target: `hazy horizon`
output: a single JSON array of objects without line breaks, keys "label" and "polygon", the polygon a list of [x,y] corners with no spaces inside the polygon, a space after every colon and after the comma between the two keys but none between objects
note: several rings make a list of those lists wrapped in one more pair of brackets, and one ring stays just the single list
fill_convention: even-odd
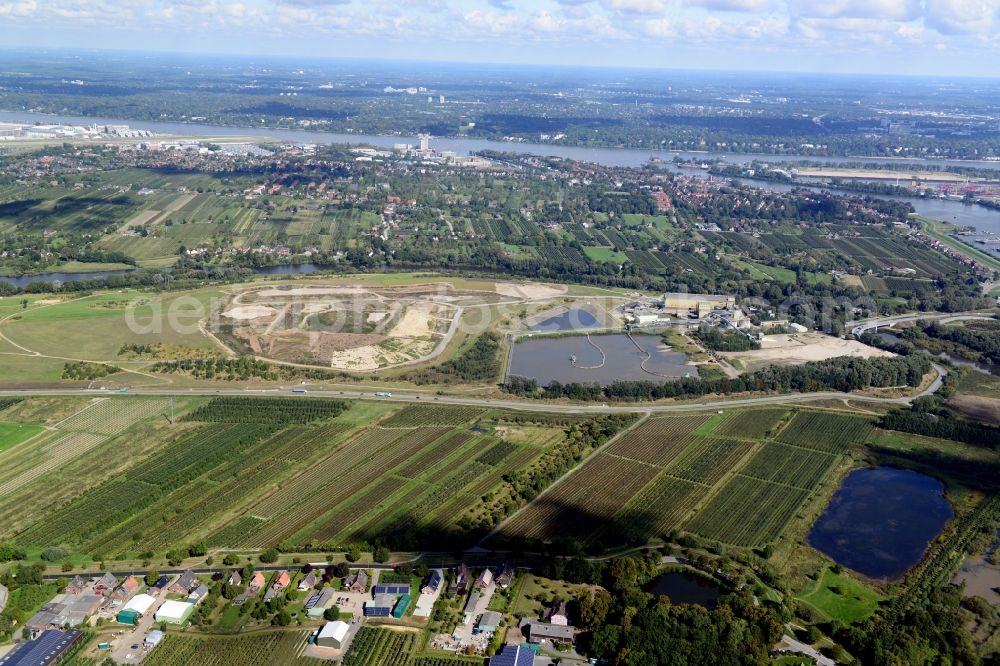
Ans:
[{"label": "hazy horizon", "polygon": [[423,0],[402,4],[381,1],[362,3],[352,0],[257,0],[195,3],[190,0],[149,0],[122,6],[102,0],[19,0],[0,3],[0,40],[9,48],[62,48],[268,56],[353,58],[489,64],[696,70],[995,77],[994,63],[1000,53],[1000,0],[891,0],[816,2],[809,0],[476,0]]}]

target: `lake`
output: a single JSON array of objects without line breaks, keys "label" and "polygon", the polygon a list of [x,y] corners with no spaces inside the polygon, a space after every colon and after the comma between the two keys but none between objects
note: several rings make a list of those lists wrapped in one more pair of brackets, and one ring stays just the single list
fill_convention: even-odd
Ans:
[{"label": "lake", "polygon": [[119,275],[124,275],[134,272],[131,270],[113,270],[109,271],[101,271],[70,273],[56,272],[22,276],[18,277],[0,276],[0,282],[8,282],[19,288],[24,288],[31,284],[39,282],[73,282],[102,279],[110,276]]},{"label": "lake", "polygon": [[[101,279],[116,275],[125,275],[133,272],[133,270],[111,270],[109,271],[102,271],[71,273],[56,272],[22,276],[18,277],[0,276],[0,281],[6,281],[20,288],[24,288],[31,284],[39,282],[74,282]],[[280,265],[255,268],[254,273],[260,275],[278,275],[309,274],[329,269],[333,267],[309,263]]]},{"label": "lake", "polygon": [[535,378],[543,387],[554,381],[563,382],[598,383],[605,387],[617,380],[639,380],[660,381],[697,374],[697,368],[687,365],[686,354],[672,351],[662,343],[660,336],[639,334],[611,334],[587,336],[532,337],[519,339],[512,349],[509,375]]},{"label": "lake", "polygon": [[921,560],[928,546],[954,515],[953,509],[944,496],[944,485],[930,476],[909,470],[887,467],[856,469],[849,473],[808,535],[808,543],[841,565],[872,579],[896,580]]},{"label": "lake", "polygon": [[645,590],[657,596],[663,595],[667,596],[673,604],[697,604],[710,608],[716,604],[722,593],[720,586],[714,581],[705,576],[700,575],[687,571],[674,571],[656,577]]}]

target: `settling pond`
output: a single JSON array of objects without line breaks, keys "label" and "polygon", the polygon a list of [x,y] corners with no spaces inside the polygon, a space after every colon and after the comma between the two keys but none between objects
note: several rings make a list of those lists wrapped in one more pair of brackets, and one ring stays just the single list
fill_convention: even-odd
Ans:
[{"label": "settling pond", "polygon": [[921,560],[929,544],[941,531],[954,514],[951,506],[945,498],[943,484],[932,477],[909,470],[886,467],[858,469],[849,474],[811,530],[808,539],[809,544],[842,565],[872,579],[891,580],[898,579]]},{"label": "settling pond", "polygon": [[539,322],[530,327],[532,332],[545,332],[570,331],[597,327],[600,323],[596,316],[587,310],[579,308],[572,308],[561,314],[554,315]]},{"label": "settling pond", "polygon": [[512,350],[509,375],[536,379],[543,387],[554,381],[565,383],[598,383],[605,387],[617,380],[642,380],[657,381],[697,374],[696,368],[688,365],[686,354],[671,351],[657,335],[631,334],[611,334],[587,336],[536,337],[518,340]]},{"label": "settling pond", "polygon": [[718,584],[709,578],[686,571],[674,571],[658,576],[646,587],[647,591],[655,595],[664,595],[668,597],[672,604],[698,604],[708,608],[714,607],[723,591]]}]

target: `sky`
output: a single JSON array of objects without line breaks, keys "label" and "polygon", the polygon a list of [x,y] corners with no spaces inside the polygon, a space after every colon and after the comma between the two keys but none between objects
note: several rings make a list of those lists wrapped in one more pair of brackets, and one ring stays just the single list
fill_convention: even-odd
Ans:
[{"label": "sky", "polygon": [[989,76],[1000,76],[1000,0],[12,0],[0,0],[0,43],[7,47],[82,48],[200,53],[218,53],[593,66]]}]

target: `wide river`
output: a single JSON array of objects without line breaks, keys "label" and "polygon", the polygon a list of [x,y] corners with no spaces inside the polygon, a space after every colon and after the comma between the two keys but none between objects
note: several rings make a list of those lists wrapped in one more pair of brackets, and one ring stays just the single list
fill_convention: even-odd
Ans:
[{"label": "wide river", "polygon": [[[435,149],[463,154],[485,150],[558,157],[596,163],[606,166],[635,167],[645,164],[654,156],[669,163],[676,157],[697,161],[720,158],[730,163],[743,164],[756,160],[796,162],[805,161],[829,164],[849,162],[864,162],[874,164],[916,164],[924,166],[972,166],[1000,171],[1000,162],[971,162],[940,160],[895,160],[882,158],[846,157],[829,158],[732,153],[677,152],[613,148],[582,147],[524,142],[509,142],[457,137],[435,137],[431,143]],[[262,128],[229,127],[189,123],[151,121],[0,111],[0,122],[18,122],[50,124],[87,125],[119,124],[163,134],[204,137],[259,137],[299,143],[331,144],[336,143],[363,144],[389,148],[398,143],[419,144],[418,137],[403,135],[373,135]],[[948,200],[910,198],[919,215],[1000,234],[1000,212]],[[776,190],[787,189],[787,185],[762,181],[747,181],[754,186]]]}]

